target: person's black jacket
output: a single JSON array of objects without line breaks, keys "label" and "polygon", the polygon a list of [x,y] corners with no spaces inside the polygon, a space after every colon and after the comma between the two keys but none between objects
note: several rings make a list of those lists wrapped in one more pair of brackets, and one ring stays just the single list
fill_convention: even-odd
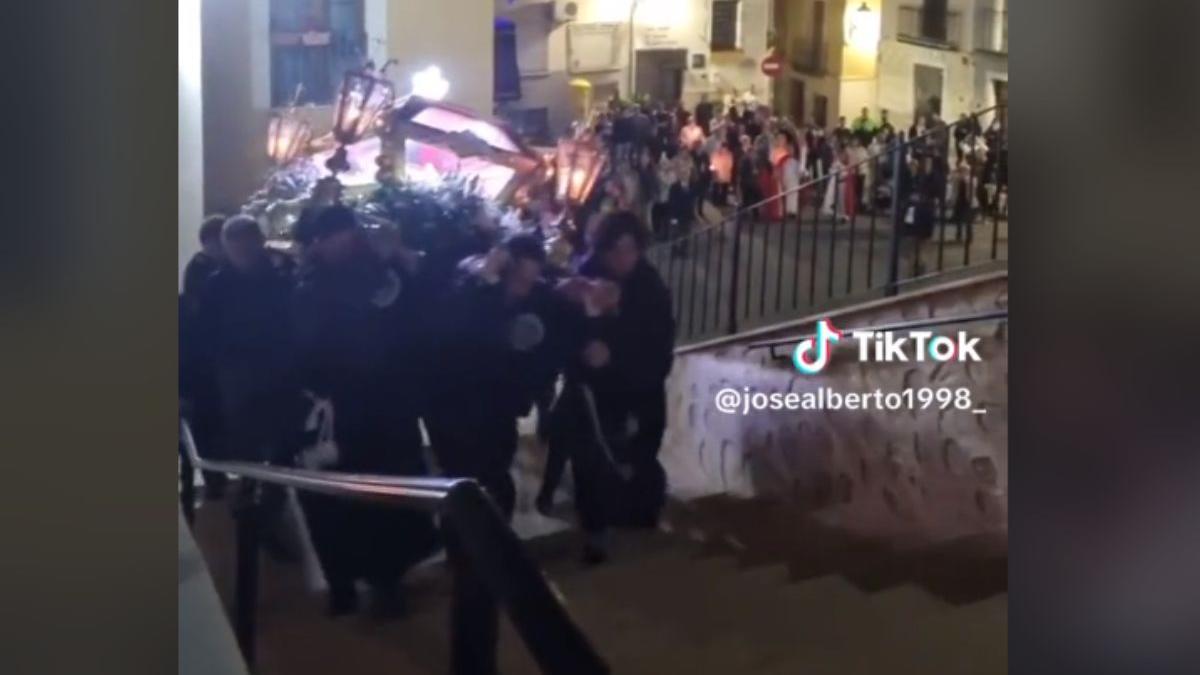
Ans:
[{"label": "person's black jacket", "polygon": [[240,271],[224,265],[204,283],[198,294],[193,322],[185,341],[190,390],[203,392],[194,398],[198,413],[204,414],[207,406],[218,406],[222,432],[222,452],[229,457],[246,460],[279,460],[290,453],[295,436],[292,421],[296,389],[293,334],[290,323],[291,277],[274,268],[265,257],[261,265],[252,271]]},{"label": "person's black jacket", "polygon": [[714,105],[710,102],[701,102],[696,105],[695,114],[696,123],[702,128],[707,136],[710,132],[710,125],[714,115]]},{"label": "person's black jacket", "polygon": [[362,260],[336,269],[318,268],[305,269],[295,295],[293,321],[296,328],[298,372],[302,386],[317,396],[332,399],[334,410],[334,431],[341,455],[337,469],[392,473],[424,473],[424,466],[419,454],[421,442],[418,420],[421,404],[417,374],[422,355],[417,351],[417,330],[422,319],[402,272],[364,252]]},{"label": "person's black jacket", "polygon": [[503,283],[489,283],[475,275],[464,273],[432,318],[431,345],[424,378],[426,392],[432,406],[439,408],[452,407],[460,412],[464,425],[481,416],[499,416],[513,420],[527,414],[535,401],[553,382],[571,354],[579,351],[582,326],[582,313],[559,296],[545,283],[538,283],[527,298],[514,302],[506,301]]},{"label": "person's black jacket", "polygon": [[293,283],[291,277],[273,267],[264,259],[263,264],[253,271],[244,272],[223,265],[205,281],[197,295],[195,339],[189,341],[200,353],[198,358],[219,372],[237,371],[239,378],[254,386],[274,386],[289,376],[294,366],[289,312]]},{"label": "person's black jacket", "polygon": [[[205,283],[220,267],[218,260],[203,251],[198,251],[187,263],[184,270],[181,294],[189,304],[196,301]],[[193,308],[188,308],[190,312]]]},{"label": "person's black jacket", "polygon": [[[578,354],[572,359],[567,372],[568,380],[587,382],[599,393],[641,392],[662,386],[671,369],[674,352],[675,327],[670,293],[657,271],[643,258],[628,278],[620,282],[621,294],[619,306],[615,314],[588,319],[585,342],[592,339],[600,340],[608,346],[611,355],[610,364],[594,370],[582,363]],[[591,278],[609,278],[597,259],[593,256],[583,263],[579,274]]]}]

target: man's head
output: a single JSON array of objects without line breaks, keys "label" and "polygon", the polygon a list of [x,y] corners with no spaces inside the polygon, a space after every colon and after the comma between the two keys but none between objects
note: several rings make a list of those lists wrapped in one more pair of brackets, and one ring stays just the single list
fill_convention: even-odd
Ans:
[{"label": "man's head", "polygon": [[844,127],[846,123],[846,118],[843,116],[839,116],[838,121],[838,126],[840,127]]},{"label": "man's head", "polygon": [[881,109],[880,112],[881,121],[886,122],[888,118],[888,110],[886,109]]},{"label": "man's head", "polygon": [[313,260],[319,263],[334,266],[343,264],[354,258],[360,248],[362,233],[355,215],[351,209],[341,204],[336,204],[324,208],[313,218],[311,228],[308,233],[309,241],[307,245],[312,252]]},{"label": "man's head", "polygon": [[595,243],[595,250],[608,273],[618,280],[627,278],[637,266],[646,243],[646,231],[637,216],[627,211],[618,211],[606,215],[600,224]]},{"label": "man's head", "polygon": [[206,254],[214,258],[221,258],[223,254],[221,244],[221,234],[226,218],[221,215],[214,215],[206,218],[202,223],[199,229],[199,241],[201,246],[201,250]]},{"label": "man's head", "polygon": [[517,234],[508,238],[501,246],[508,255],[509,263],[503,276],[506,294],[511,298],[524,298],[528,296],[536,284],[541,279],[546,259],[545,248],[537,237],[527,234]]},{"label": "man's head", "polygon": [[240,271],[252,270],[266,260],[264,245],[265,237],[256,220],[246,215],[238,215],[230,218],[224,222],[221,231],[221,245],[227,262],[234,268]]},{"label": "man's head", "polygon": [[869,118],[869,108],[864,106],[861,110],[861,116],[864,120],[865,119]]}]

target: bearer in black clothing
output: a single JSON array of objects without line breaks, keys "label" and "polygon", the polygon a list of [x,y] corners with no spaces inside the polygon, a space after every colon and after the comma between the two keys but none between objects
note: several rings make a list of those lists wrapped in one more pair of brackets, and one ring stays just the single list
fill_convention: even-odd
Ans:
[{"label": "bearer in black clothing", "polygon": [[[200,250],[188,262],[184,271],[179,310],[180,354],[179,390],[181,399],[186,402],[185,413],[195,440],[201,453],[213,458],[221,457],[219,428],[220,410],[214,373],[209,365],[204,363],[203,345],[196,334],[199,303],[203,287],[218,269],[223,258],[221,243],[221,231],[225,221],[224,216],[209,216],[201,225],[199,231]],[[204,472],[205,498],[213,500],[223,497],[227,481],[224,473]],[[194,480],[189,469],[183,480]]]},{"label": "bearer in black clothing", "polygon": [[[603,535],[615,510],[606,500],[622,499],[625,524],[654,527],[665,498],[666,474],[656,458],[666,426],[665,380],[672,365],[675,329],[670,294],[657,271],[642,257],[647,235],[637,216],[624,211],[607,215],[600,227],[594,253],[579,269],[583,277],[609,282],[617,291],[615,299],[595,303],[600,315],[589,319],[584,347],[568,365],[564,393],[555,411],[562,421],[555,429],[571,437],[576,450],[574,467],[576,496],[582,526],[588,538],[584,550],[585,563],[604,561]],[[581,461],[578,452],[593,436],[579,407],[587,404],[580,385],[586,385],[593,394],[601,428],[616,461],[633,471],[628,478],[629,492],[623,495],[608,494],[593,462]]]},{"label": "bearer in black clothing", "polygon": [[[273,268],[264,246],[265,238],[254,218],[237,215],[224,223],[221,236],[224,255],[220,268],[203,285],[196,304],[195,348],[206,377],[214,382],[220,410],[221,441],[201,451],[226,459],[287,464],[294,449],[297,384],[294,375],[294,354],[290,324],[291,278]],[[261,496],[266,551],[283,558],[295,557],[282,535],[281,520],[285,493],[275,486],[264,486]],[[243,502],[254,499],[252,481],[244,481]]]},{"label": "bearer in black clothing", "polygon": [[[305,451],[298,460],[309,468],[359,473],[413,476],[428,474],[421,452],[422,442],[418,421],[420,408],[415,329],[419,320],[402,273],[376,256],[350,208],[334,204],[307,221],[302,233],[308,265],[296,290],[294,314],[300,381],[309,396],[332,403],[335,457]],[[329,612],[335,616],[357,609],[356,580],[365,580],[371,587],[377,613],[390,614],[399,610],[398,583],[405,570],[435,549],[436,534],[429,516],[414,511],[359,503],[306,492],[301,497],[310,532],[330,589]]]},{"label": "bearer in black clothing", "polygon": [[[516,235],[485,256],[465,260],[462,266],[463,275],[439,308],[426,386],[430,401],[424,420],[442,473],[450,477],[470,477],[479,481],[506,519],[513,514],[516,492],[509,470],[517,448],[517,420],[529,412],[536,397],[553,382],[572,343],[569,336],[567,315],[572,309],[541,279],[546,256],[540,240],[530,235]],[[494,673],[498,620],[497,603],[479,579],[452,530],[443,530],[448,556],[456,571],[452,615],[452,673]]]}]

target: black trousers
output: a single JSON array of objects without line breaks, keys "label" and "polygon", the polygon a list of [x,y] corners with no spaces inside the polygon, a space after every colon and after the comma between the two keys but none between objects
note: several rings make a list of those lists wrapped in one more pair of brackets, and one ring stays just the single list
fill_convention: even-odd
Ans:
[{"label": "black trousers", "polygon": [[333,595],[354,593],[354,582],[361,579],[376,589],[394,590],[403,575],[411,566],[432,553],[437,547],[437,535],[430,515],[397,507],[366,504],[316,493],[300,492],[299,498],[317,556]]},{"label": "black trousers", "polygon": [[[575,483],[575,500],[582,530],[591,534],[602,532],[613,525],[654,526],[665,499],[666,479],[665,472],[657,458],[666,424],[666,394],[663,385],[638,391],[614,392],[593,392],[601,429],[616,462],[632,468],[632,477],[617,477],[598,444],[582,392],[578,384],[568,383],[556,407],[555,437],[569,448]],[[632,435],[626,435],[625,430],[632,419],[637,429]]]},{"label": "black trousers", "polygon": [[[442,473],[451,477],[475,478],[487,492],[505,519],[510,520],[514,511],[516,492],[510,470],[517,447],[517,423],[514,418],[502,415],[473,415],[471,420],[464,419],[464,406],[447,406],[425,417],[431,442]],[[454,587],[451,610],[452,672],[458,675],[490,675],[497,672],[496,655],[498,641],[499,609],[496,600],[475,569],[475,563],[467,554],[453,527],[443,522],[442,532],[448,560],[454,576]]]},{"label": "black trousers", "polygon": [[[391,506],[362,503],[314,493],[300,492],[299,499],[317,555],[332,593],[352,593],[355,581],[362,580],[379,589],[392,590],[409,568],[436,550],[438,540],[432,517],[427,513]],[[403,476],[429,475],[428,468],[421,454],[419,429],[415,417],[400,423],[398,415],[387,421],[371,421],[367,415],[357,415],[351,404],[344,404],[336,409],[338,425],[335,429],[339,453],[338,471]]]}]

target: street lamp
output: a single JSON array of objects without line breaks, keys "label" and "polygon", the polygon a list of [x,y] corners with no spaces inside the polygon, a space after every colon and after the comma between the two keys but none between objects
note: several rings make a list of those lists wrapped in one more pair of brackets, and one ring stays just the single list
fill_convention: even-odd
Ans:
[{"label": "street lamp", "polygon": [[880,36],[880,16],[872,10],[864,0],[857,9],[847,15],[845,36],[846,42],[856,49],[863,52],[872,52],[876,50]]},{"label": "street lamp", "polygon": [[375,125],[382,115],[391,105],[394,99],[394,86],[385,78],[372,72],[372,66],[359,71],[348,71],[344,77],[335,111],[333,134],[340,146],[325,164],[333,174],[350,169],[347,159],[346,147],[362,139]]}]

